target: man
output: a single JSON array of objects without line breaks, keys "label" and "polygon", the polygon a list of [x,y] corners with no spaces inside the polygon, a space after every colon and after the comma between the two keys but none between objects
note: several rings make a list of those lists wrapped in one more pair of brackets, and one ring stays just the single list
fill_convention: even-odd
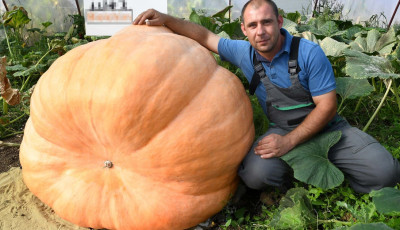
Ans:
[{"label": "man", "polygon": [[329,150],[329,160],[343,171],[351,186],[355,191],[365,193],[388,186],[393,186],[400,182],[400,169],[399,162],[382,146],[372,137],[356,128],[352,127],[336,113],[337,106],[334,75],[330,63],[319,46],[305,39],[301,39],[298,48],[297,60],[289,62],[290,52],[297,49],[291,47],[293,37],[282,27],[283,19],[278,13],[276,4],[271,0],[251,0],[243,6],[241,30],[248,38],[248,42],[225,39],[218,36],[199,25],[152,10],[145,11],[134,20],[133,24],[164,25],[179,34],[192,38],[211,51],[219,54],[223,60],[227,60],[242,69],[250,83],[255,76],[255,63],[262,63],[262,71],[266,73],[256,85],[255,93],[261,105],[271,124],[267,132],[257,140],[243,161],[238,173],[246,185],[253,189],[264,189],[269,186],[283,187],[290,179],[290,167],[279,157],[285,154],[298,145],[308,140],[319,133],[323,132],[339,130],[343,133],[340,141]]}]

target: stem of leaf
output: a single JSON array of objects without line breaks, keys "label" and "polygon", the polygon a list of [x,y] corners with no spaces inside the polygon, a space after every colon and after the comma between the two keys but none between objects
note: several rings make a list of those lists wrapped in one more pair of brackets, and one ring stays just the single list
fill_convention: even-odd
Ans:
[{"label": "stem of leaf", "polygon": [[331,219],[329,220],[318,220],[319,223],[338,223],[343,225],[347,225],[348,226],[354,224],[351,222],[340,221],[335,219]]},{"label": "stem of leaf", "polygon": [[400,98],[398,88],[394,80],[393,83],[393,87],[391,89],[394,95],[395,95],[396,101],[398,105],[399,110],[400,112]]},{"label": "stem of leaf", "polygon": [[11,121],[4,125],[3,127],[5,127],[17,121],[22,118],[26,115],[24,112],[23,114]]},{"label": "stem of leaf", "polygon": [[5,34],[8,47],[11,58],[14,60],[14,56],[11,50],[11,47],[9,41],[7,32],[5,27],[3,23],[4,32]]},{"label": "stem of leaf", "polygon": [[4,99],[3,102],[3,113],[4,115],[8,114],[8,105],[6,101]]},{"label": "stem of leaf", "polygon": [[393,80],[391,79],[388,80],[387,89],[382,99],[381,100],[381,101],[374,113],[371,117],[370,119],[364,128],[363,131],[366,132],[366,131],[369,127],[372,122],[380,109],[382,106],[390,90]]},{"label": "stem of leaf", "polygon": [[345,100],[343,97],[337,110],[338,111],[340,111],[337,113],[341,114],[341,109],[343,104]]},{"label": "stem of leaf", "polygon": [[363,97],[360,97],[354,110],[354,113],[357,112],[361,104]]},{"label": "stem of leaf", "polygon": [[4,142],[0,141],[0,146],[16,147],[18,147],[20,146],[20,144],[14,143]]}]

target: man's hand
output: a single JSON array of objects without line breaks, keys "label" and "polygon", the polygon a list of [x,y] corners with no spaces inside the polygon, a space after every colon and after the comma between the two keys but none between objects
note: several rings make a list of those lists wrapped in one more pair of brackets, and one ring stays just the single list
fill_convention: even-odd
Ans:
[{"label": "man's hand", "polygon": [[134,21],[133,22],[134,25],[145,25],[143,24],[154,26],[159,26],[164,25],[167,19],[168,15],[161,13],[153,9],[150,9],[138,15]]},{"label": "man's hand", "polygon": [[279,135],[277,134],[271,134],[261,139],[263,140],[259,141],[257,146],[254,150],[255,154],[260,155],[260,157],[265,159],[268,158],[279,157],[285,154],[291,150],[294,146],[288,137]]}]

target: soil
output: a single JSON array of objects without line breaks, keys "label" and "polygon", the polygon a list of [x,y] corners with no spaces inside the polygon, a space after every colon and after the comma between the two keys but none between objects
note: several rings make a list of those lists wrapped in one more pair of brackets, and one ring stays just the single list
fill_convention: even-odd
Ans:
[{"label": "soil", "polygon": [[[19,147],[15,147],[5,146],[0,145],[0,173],[8,171],[10,168],[15,167],[21,167],[19,159]],[[1,140],[4,143],[9,143],[20,144],[22,140],[22,134]]]}]

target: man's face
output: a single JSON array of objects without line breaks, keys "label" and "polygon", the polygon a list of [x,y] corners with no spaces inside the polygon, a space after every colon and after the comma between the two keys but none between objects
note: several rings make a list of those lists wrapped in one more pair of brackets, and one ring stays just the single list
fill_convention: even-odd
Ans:
[{"label": "man's face", "polygon": [[243,22],[241,26],[243,33],[247,36],[249,41],[254,48],[259,51],[259,53],[268,57],[273,58],[276,53],[280,50],[279,42],[280,34],[280,29],[283,23],[283,18],[280,16],[277,18],[271,6],[267,3],[263,3],[257,7],[254,7],[254,4],[247,6],[243,15]]}]

